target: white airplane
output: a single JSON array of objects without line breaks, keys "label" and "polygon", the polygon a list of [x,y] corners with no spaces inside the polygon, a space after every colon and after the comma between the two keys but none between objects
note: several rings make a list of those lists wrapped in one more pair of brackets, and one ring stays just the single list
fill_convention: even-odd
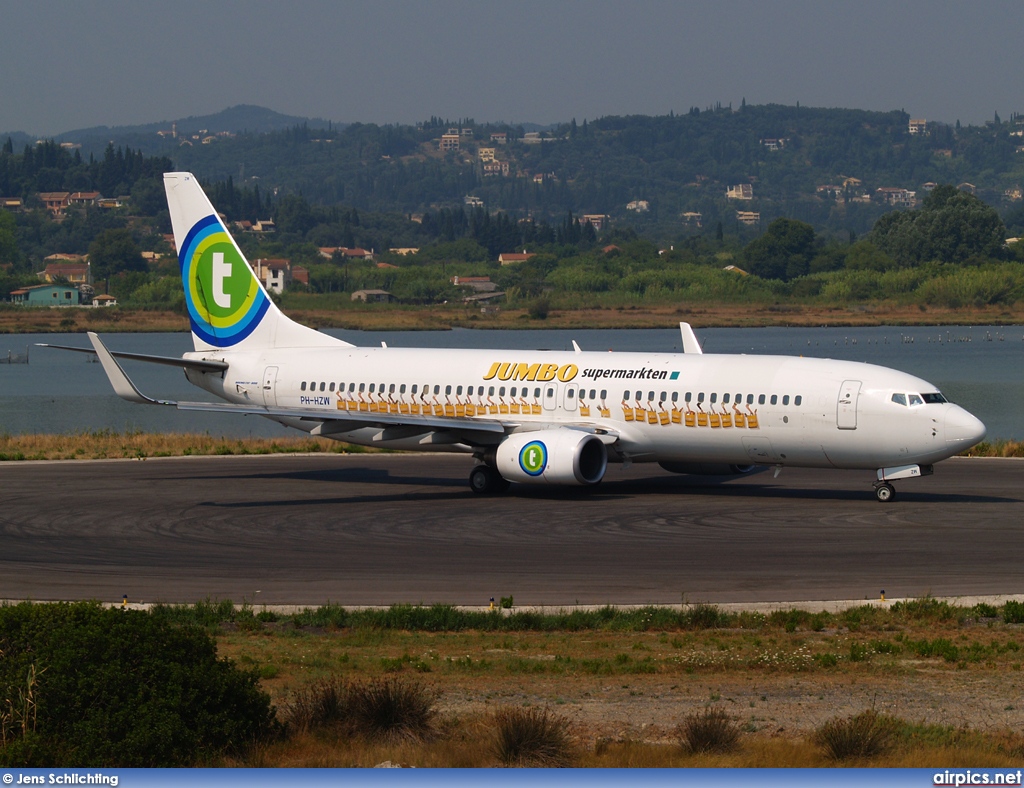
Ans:
[{"label": "white airplane", "polygon": [[[417,451],[450,451],[470,454],[478,461],[468,477],[474,493],[500,493],[512,482],[524,484],[595,485],[602,480],[609,462],[656,462],[669,471],[714,475],[747,473],[759,466],[785,466],[875,470],[874,494],[882,503],[894,499],[893,481],[931,474],[933,465],[982,441],[986,426],[966,410],[947,401],[931,383],[901,372],[865,363],[801,357],[703,354],[690,325],[680,323],[684,353],[584,352],[573,342],[574,352],[358,347],[291,321],[274,305],[192,173],[167,173],[164,178],[195,350],[180,359],[109,351],[94,333],[88,333],[93,349],[66,348],[96,353],[116,393],[128,401],[201,411],[259,415],[310,434],[357,444]],[[120,367],[118,357],[181,366],[190,382],[226,402],[181,402],[153,399],[141,393]]]}]

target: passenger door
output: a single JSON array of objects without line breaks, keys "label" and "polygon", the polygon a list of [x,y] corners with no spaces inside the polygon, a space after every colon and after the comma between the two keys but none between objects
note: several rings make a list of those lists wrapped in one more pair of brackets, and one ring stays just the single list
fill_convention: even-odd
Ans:
[{"label": "passenger door", "polygon": [[857,428],[857,407],[861,381],[844,381],[839,392],[837,407],[837,428],[843,430],[853,430]]}]

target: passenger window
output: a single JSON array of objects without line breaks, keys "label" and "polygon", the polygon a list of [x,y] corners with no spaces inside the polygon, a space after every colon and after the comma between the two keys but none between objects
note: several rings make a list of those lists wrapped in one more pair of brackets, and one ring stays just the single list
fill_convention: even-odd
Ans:
[{"label": "passenger window", "polygon": [[302,381],[300,386],[300,390],[302,391],[306,391],[307,387],[307,385],[306,381]]},{"label": "passenger window", "polygon": [[773,394],[770,399],[770,404],[772,405],[776,405],[778,401],[778,396]]},{"label": "passenger window", "polygon": [[355,390],[355,385],[354,383],[350,383],[348,388],[349,392],[354,392]]},{"label": "passenger window", "polygon": [[607,397],[607,391],[605,390],[601,390],[600,396],[603,400],[604,399]]},{"label": "passenger window", "polygon": [[364,383],[360,383],[359,386],[359,392],[362,393],[366,390],[365,389],[366,384]]},{"label": "passenger window", "polygon": [[505,394],[506,390],[504,386],[500,387],[499,388],[498,393],[500,398],[505,396]]},{"label": "passenger window", "polygon": [[326,382],[320,382],[319,389],[321,392],[325,391],[326,387]]},{"label": "passenger window", "polygon": [[623,400],[626,401],[630,400],[630,391],[625,391],[623,395]]},{"label": "passenger window", "polygon": [[570,388],[570,389],[567,390],[566,395],[567,393],[567,398],[571,399],[573,398],[575,394],[574,390]]},{"label": "passenger window", "polygon": [[418,384],[413,384],[411,390],[411,394],[415,395],[417,393],[418,389]]},{"label": "passenger window", "polygon": [[334,391],[335,387],[335,383],[333,382],[332,381],[329,385],[329,391],[332,392]]},{"label": "passenger window", "polygon": [[717,393],[712,393],[710,396],[710,402],[713,404],[717,402]]},{"label": "passenger window", "polygon": [[746,398],[746,404],[748,405],[752,405],[754,400],[754,395],[750,394],[748,394]]},{"label": "passenger window", "polygon": [[699,394],[698,392],[697,402],[699,403],[703,403],[705,395],[704,392],[700,392]]},{"label": "passenger window", "polygon": [[723,396],[723,404],[729,404],[730,400],[730,394],[726,392]]},{"label": "passenger window", "polygon": [[539,398],[540,396],[540,389],[539,387],[534,389],[534,398]]},{"label": "passenger window", "polygon": [[405,394],[406,392],[406,384],[401,384],[399,388],[399,393],[401,394]]},{"label": "passenger window", "polygon": [[375,389],[375,384],[372,384],[372,382],[369,386],[369,393],[374,393]]},{"label": "passenger window", "polygon": [[763,394],[762,394],[758,396],[758,404],[762,405],[765,404],[766,398],[767,397]]},{"label": "passenger window", "polygon": [[648,401],[653,401],[655,398],[655,392],[651,390],[648,394]]},{"label": "passenger window", "polygon": [[388,390],[391,395],[395,392],[395,384],[390,384],[390,385]]},{"label": "passenger window", "polygon": [[743,395],[741,394],[736,394],[735,399],[736,400],[734,400],[737,405],[742,403],[743,399]]},{"label": "passenger window", "polygon": [[452,392],[452,386],[450,385],[446,385],[445,390],[445,395],[447,396],[451,394]]},{"label": "passenger window", "polygon": [[663,392],[660,393],[660,396],[659,401],[662,402],[666,401],[667,397],[667,393],[663,391]]},{"label": "passenger window", "polygon": [[433,389],[433,393],[436,395],[440,393],[440,387],[439,385],[435,385]]},{"label": "passenger window", "polygon": [[678,391],[673,391],[671,397],[671,401],[674,403],[678,402]]},{"label": "passenger window", "polygon": [[789,395],[784,395],[782,400],[782,404],[785,406],[789,406],[789,399],[790,399]]},{"label": "passenger window", "polygon": [[488,396],[493,396],[495,392],[495,388],[491,385],[488,389]]},{"label": "passenger window", "polygon": [[800,395],[796,395],[794,399],[794,405],[798,407],[801,406],[802,402],[802,396]]},{"label": "passenger window", "polygon": [[687,403],[691,402],[692,398],[692,393],[690,392],[686,392],[685,397],[685,402]]},{"label": "passenger window", "polygon": [[555,392],[554,388],[548,388],[546,395],[546,396],[550,397],[554,397]]}]

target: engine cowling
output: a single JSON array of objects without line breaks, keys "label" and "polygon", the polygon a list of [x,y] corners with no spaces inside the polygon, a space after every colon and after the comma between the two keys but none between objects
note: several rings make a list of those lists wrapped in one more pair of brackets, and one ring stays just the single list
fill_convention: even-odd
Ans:
[{"label": "engine cowling", "polygon": [[510,481],[529,484],[592,485],[601,482],[607,467],[607,450],[602,441],[595,435],[566,428],[559,428],[511,435],[497,447],[494,464],[501,476]]},{"label": "engine cowling", "polygon": [[683,474],[717,476],[742,475],[748,474],[756,470],[758,466],[721,463],[689,462],[666,462],[658,462],[662,468],[672,473]]}]

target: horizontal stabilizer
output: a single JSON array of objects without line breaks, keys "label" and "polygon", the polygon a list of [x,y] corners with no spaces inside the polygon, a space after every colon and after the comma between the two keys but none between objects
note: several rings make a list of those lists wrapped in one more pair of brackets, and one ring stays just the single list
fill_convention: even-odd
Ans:
[{"label": "horizontal stabilizer", "polygon": [[[186,359],[178,357],[170,357],[108,350],[111,356],[118,358],[199,370],[205,372],[221,372],[228,368],[228,363],[217,360]],[[97,355],[97,351],[93,348],[88,348],[41,343],[35,343],[39,347],[44,347]]]}]

